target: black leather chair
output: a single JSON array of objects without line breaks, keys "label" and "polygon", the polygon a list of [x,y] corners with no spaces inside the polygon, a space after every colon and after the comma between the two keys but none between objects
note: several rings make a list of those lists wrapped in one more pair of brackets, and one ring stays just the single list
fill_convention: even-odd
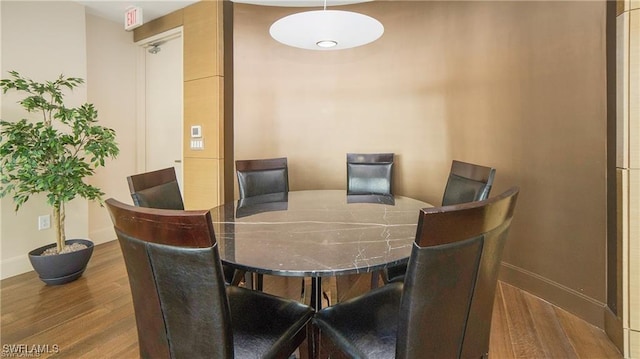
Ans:
[{"label": "black leather chair", "polygon": [[494,168],[453,160],[450,172],[443,196],[442,205],[449,205],[482,200],[488,198],[494,179],[496,171]]},{"label": "black leather chair", "polygon": [[288,358],[311,332],[310,322],[313,312],[312,308],[298,302],[234,286],[225,285],[210,213],[206,210],[189,211],[154,209],[131,206],[109,198],[106,202],[122,250],[129,278],[138,332],[140,356],[146,358]]},{"label": "black leather chair", "polygon": [[513,215],[519,189],[515,187],[496,197],[481,201],[421,210],[415,242],[412,249],[405,281],[391,284],[375,289],[364,295],[322,310],[315,314],[314,323],[320,331],[321,349],[330,353],[331,358],[476,358],[487,357],[489,350],[489,338],[495,292],[501,256]]},{"label": "black leather chair", "polygon": [[[163,209],[184,210],[184,205],[174,168],[171,167],[129,176],[127,178],[131,196],[135,205],[141,207]],[[240,271],[235,271],[234,268],[227,265],[223,265],[226,282],[235,285],[241,282],[244,272]]]},{"label": "black leather chair", "polygon": [[172,167],[162,169],[134,175],[127,177],[127,180],[133,201],[136,206],[151,208],[184,210],[184,204],[177,180],[175,171],[176,170]]},{"label": "black leather chair", "polygon": [[[483,200],[488,198],[491,190],[496,171],[494,168],[453,160],[448,179],[443,195],[442,206],[451,205]],[[406,269],[406,265],[392,266],[382,272],[382,278],[385,283],[403,280]]]},{"label": "black leather chair", "polygon": [[[243,160],[236,160],[236,172],[238,183],[240,200],[244,200],[251,197],[262,196],[270,194],[285,195],[289,192],[287,157],[279,158]],[[256,274],[253,279],[255,288],[258,290],[263,290],[263,274]]]},{"label": "black leather chair", "polygon": [[241,218],[261,213],[275,211],[283,211],[288,209],[288,193],[273,193],[245,198],[237,200],[235,218]]},{"label": "black leather chair", "polygon": [[274,158],[270,159],[242,160],[236,160],[236,171],[238,182],[240,199],[273,193],[286,193],[289,191],[287,158]]},{"label": "black leather chair", "polygon": [[347,153],[347,195],[368,195],[372,194],[385,195],[392,195],[392,187],[393,153],[360,154],[358,153]]},{"label": "black leather chair", "polygon": [[[347,199],[349,203],[365,202],[376,196],[389,202],[393,202],[392,191],[392,177],[394,153],[375,153],[371,154],[357,153],[347,153]],[[377,288],[378,278],[381,274],[384,280],[386,272],[375,271],[372,275],[371,284],[372,288]]]}]

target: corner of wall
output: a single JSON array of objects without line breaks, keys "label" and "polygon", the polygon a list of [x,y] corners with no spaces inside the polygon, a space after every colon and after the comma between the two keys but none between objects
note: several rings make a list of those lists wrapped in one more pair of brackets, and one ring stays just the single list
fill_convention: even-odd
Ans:
[{"label": "corner of wall", "polygon": [[614,313],[608,308],[605,308],[604,313],[604,330],[607,335],[621,353],[624,353],[624,332],[622,326],[622,320]]}]

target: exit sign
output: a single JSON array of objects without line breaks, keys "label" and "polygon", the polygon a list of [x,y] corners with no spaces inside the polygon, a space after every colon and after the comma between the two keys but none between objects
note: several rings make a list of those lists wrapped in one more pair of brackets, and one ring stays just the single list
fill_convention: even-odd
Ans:
[{"label": "exit sign", "polygon": [[129,31],[142,25],[143,21],[142,8],[138,7],[131,7],[126,10],[125,15],[125,30]]}]

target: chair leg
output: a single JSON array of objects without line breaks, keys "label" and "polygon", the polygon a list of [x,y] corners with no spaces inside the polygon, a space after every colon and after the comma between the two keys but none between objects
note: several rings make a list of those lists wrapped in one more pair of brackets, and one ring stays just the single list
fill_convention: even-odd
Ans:
[{"label": "chair leg", "polygon": [[372,272],[371,273],[371,289],[374,289],[378,287],[379,281],[379,277],[383,277],[383,273],[382,275],[381,271],[374,271]]},{"label": "chair leg", "polygon": [[256,280],[256,290],[261,291],[263,291],[263,274],[255,274]]},{"label": "chair leg", "polygon": [[328,292],[323,291],[322,294],[324,298],[327,302],[327,306],[331,306],[331,301],[327,293]]},{"label": "chair leg", "polygon": [[254,288],[253,273],[249,272],[245,272],[244,275],[245,288],[254,290]]},{"label": "chair leg", "polygon": [[320,359],[320,330],[316,326],[311,323],[309,323],[307,327],[308,354],[310,359]]},{"label": "chair leg", "polygon": [[245,275],[245,271],[243,270],[235,270],[231,284],[231,285],[238,286],[242,280]]},{"label": "chair leg", "polygon": [[301,286],[300,297],[300,301],[304,303],[305,301],[305,278],[304,276],[301,280]]},{"label": "chair leg", "polygon": [[384,284],[389,284],[391,282],[391,278],[389,276],[387,271],[381,271],[380,274]]},{"label": "chair leg", "polygon": [[249,289],[261,291],[263,291],[263,274],[260,274],[248,272],[244,272],[243,274],[245,278],[245,287]]},{"label": "chair leg", "polygon": [[[305,282],[303,277],[301,285],[301,292],[300,297],[302,302],[303,301],[304,303],[305,287]],[[327,301],[327,306],[330,306],[331,304],[331,300],[329,296],[326,291],[323,291],[322,294],[323,298]]]}]

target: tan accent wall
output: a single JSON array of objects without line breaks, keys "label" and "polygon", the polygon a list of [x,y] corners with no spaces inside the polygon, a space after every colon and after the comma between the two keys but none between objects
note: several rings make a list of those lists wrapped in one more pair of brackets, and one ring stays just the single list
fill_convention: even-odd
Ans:
[{"label": "tan accent wall", "polygon": [[395,152],[394,192],[439,205],[451,160],[456,159],[497,167],[494,196],[515,184],[522,188],[509,241],[505,250],[502,279],[558,305],[602,327],[606,295],[606,101],[605,2],[477,2],[397,1],[363,3],[341,7],[373,16],[385,25],[385,35],[372,44],[350,50],[319,52],[286,47],[269,38],[269,27],[275,20],[300,9],[274,8],[235,3],[234,20],[234,123],[235,159],[288,156],[291,190],[346,187],[345,153],[349,152]]},{"label": "tan accent wall", "polygon": [[220,195],[221,189],[218,181],[221,176],[221,165],[218,161],[214,161],[204,158],[185,158],[184,171],[190,175],[193,180],[184,189],[185,202],[189,198],[189,202],[185,204],[185,207],[193,209],[203,209],[215,207],[211,203],[217,203],[222,201],[222,196]]},{"label": "tan accent wall", "polygon": [[223,199],[221,185],[223,181],[224,166],[220,166],[225,155],[221,148],[224,144],[223,97],[222,85],[223,81],[222,60],[223,51],[222,30],[223,23],[222,1],[204,1],[185,8],[184,13],[184,76],[185,102],[184,115],[185,133],[189,134],[191,125],[201,125],[205,148],[201,150],[191,150],[188,138],[184,142],[184,159],[185,207],[189,209],[210,208],[222,203]]},{"label": "tan accent wall", "polygon": [[640,192],[640,1],[627,1],[618,1],[617,32],[617,167],[620,187],[619,192],[619,231],[622,244],[622,301],[623,309],[621,321],[623,330],[624,350],[625,357],[636,358],[640,357]]},{"label": "tan accent wall", "polygon": [[[221,133],[223,129],[222,112],[223,109],[220,101],[222,97],[222,85],[223,79],[219,76],[213,76],[187,81],[185,81],[184,88],[184,95],[185,99],[184,106],[185,127],[184,140],[186,145],[185,152],[190,151],[184,156],[190,158],[221,158],[224,152],[222,148],[224,139]],[[190,141],[190,133],[188,130],[191,125],[199,125],[206,124],[202,129],[202,133],[205,144],[204,150],[192,150],[188,148],[188,141]]]},{"label": "tan accent wall", "polygon": [[[223,87],[224,83],[223,58],[224,50],[222,1],[201,1],[195,4],[144,25],[133,32],[136,41],[179,26],[183,26],[184,85],[183,174],[185,208],[190,209],[211,208],[223,202],[224,178],[224,94]],[[191,149],[191,128],[194,124],[202,127],[204,149]]]},{"label": "tan accent wall", "polygon": [[[605,170],[604,5],[599,2],[375,2],[344,7],[374,16],[385,24],[385,35],[375,43],[360,48],[335,52],[314,52],[285,47],[268,37],[268,26],[278,18],[298,10],[234,4],[235,159],[288,156],[291,189],[344,188],[346,180],[345,152],[396,152],[395,192],[438,204],[452,158],[494,166],[499,170],[493,195],[516,183],[523,190],[506,253],[503,278],[601,326],[605,295]],[[223,158],[185,152],[185,175],[205,179],[221,175]],[[201,197],[204,192],[212,197],[198,206],[220,201],[220,184],[184,183]],[[196,81],[222,73],[195,75],[190,80]]]},{"label": "tan accent wall", "polygon": [[183,25],[183,10],[181,9],[165,16],[156,19],[147,23],[142,26],[135,29],[133,33],[133,39],[135,43],[144,39],[181,26]]},{"label": "tan accent wall", "polygon": [[[629,179],[628,203],[629,207],[628,213],[629,217],[625,220],[629,221],[628,228],[629,251],[628,256],[629,260],[628,293],[628,303],[629,307],[628,312],[628,327],[630,332],[635,332],[636,338],[640,333],[640,168],[635,168],[628,171]],[[631,340],[630,345],[640,349],[640,342],[632,342]],[[640,350],[638,350],[630,357],[640,357]]]},{"label": "tan accent wall", "polygon": [[185,35],[184,44],[185,62],[184,77],[185,81],[216,76],[222,76],[221,63],[223,50],[222,33],[222,1],[203,1],[184,9],[184,32],[190,36]]}]

